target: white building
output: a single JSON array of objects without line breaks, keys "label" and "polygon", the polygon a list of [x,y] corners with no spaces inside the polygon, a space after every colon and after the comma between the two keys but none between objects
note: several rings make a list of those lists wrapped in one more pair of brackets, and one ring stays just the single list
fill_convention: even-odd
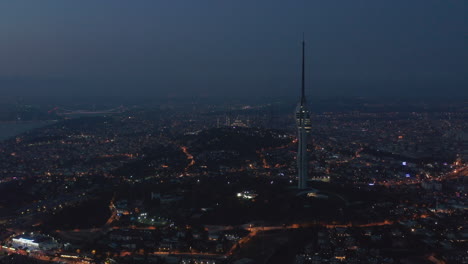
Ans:
[{"label": "white building", "polygon": [[55,249],[59,247],[59,243],[53,238],[48,236],[42,235],[36,235],[33,234],[29,235],[23,235],[16,237],[12,239],[12,245],[14,248],[18,248],[27,249],[31,251],[48,250],[50,250]]}]

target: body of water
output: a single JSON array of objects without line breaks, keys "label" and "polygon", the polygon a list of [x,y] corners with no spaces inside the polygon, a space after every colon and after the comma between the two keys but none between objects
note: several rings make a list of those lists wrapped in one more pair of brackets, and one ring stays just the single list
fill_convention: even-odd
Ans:
[{"label": "body of water", "polygon": [[48,125],[53,123],[57,121],[53,121],[47,120],[49,121],[28,121],[6,122],[0,122],[0,141],[2,141],[13,137],[30,130]]}]

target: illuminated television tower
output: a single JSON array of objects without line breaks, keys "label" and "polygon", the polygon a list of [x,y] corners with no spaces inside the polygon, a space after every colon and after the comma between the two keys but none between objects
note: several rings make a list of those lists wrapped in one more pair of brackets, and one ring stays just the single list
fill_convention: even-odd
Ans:
[{"label": "illuminated television tower", "polygon": [[305,93],[305,43],[303,39],[302,44],[302,76],[301,97],[300,101],[296,109],[296,123],[298,131],[298,150],[297,157],[298,179],[298,188],[303,189],[307,188],[308,170],[307,146],[308,136],[311,130],[311,125],[310,114],[307,108]]}]

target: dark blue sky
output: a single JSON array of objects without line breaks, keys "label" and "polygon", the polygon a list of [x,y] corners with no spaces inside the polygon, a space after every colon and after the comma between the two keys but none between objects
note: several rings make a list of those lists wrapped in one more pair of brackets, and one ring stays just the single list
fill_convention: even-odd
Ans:
[{"label": "dark blue sky", "polygon": [[56,0],[0,1],[0,91],[5,95],[146,95],[232,95],[245,96],[298,94],[300,83],[300,42],[304,30],[307,43],[307,92],[309,96],[366,95],[414,96],[420,94],[435,96],[468,96],[468,0],[290,0],[235,0],[229,1],[209,0],[138,0],[88,0],[72,1]]}]

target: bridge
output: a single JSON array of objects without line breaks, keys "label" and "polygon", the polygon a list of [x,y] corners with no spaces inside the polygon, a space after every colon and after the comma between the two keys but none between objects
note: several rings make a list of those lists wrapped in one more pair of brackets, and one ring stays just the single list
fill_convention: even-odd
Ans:
[{"label": "bridge", "polygon": [[75,110],[62,107],[56,107],[48,111],[49,115],[54,113],[59,116],[85,116],[100,115],[104,115],[119,114],[124,112],[127,110],[124,106],[120,106],[115,108],[110,109],[98,110],[93,110],[83,109]]}]

